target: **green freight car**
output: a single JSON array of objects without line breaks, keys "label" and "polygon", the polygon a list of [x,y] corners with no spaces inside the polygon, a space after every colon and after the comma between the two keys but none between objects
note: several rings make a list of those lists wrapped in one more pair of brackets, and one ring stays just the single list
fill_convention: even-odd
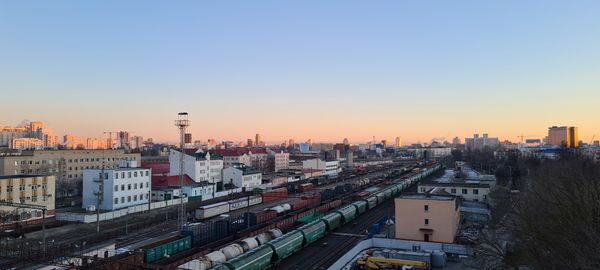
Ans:
[{"label": "green freight car", "polygon": [[271,264],[272,257],[274,252],[271,246],[267,245],[263,245],[244,254],[234,258],[226,262],[219,266],[215,267],[215,269],[224,270],[261,270],[269,268]]},{"label": "green freight car", "polygon": [[335,211],[342,215],[344,221],[342,222],[346,223],[350,222],[352,220],[356,217],[357,210],[355,209],[357,208],[352,205],[347,205]]},{"label": "green freight car", "polygon": [[304,236],[305,241],[304,245],[308,245],[316,241],[324,236],[327,228],[326,229],[326,224],[323,220],[319,220],[301,227],[297,230],[301,231]]},{"label": "green freight car", "polygon": [[342,220],[342,216],[340,213],[336,212],[332,212],[332,213],[326,215],[321,219],[325,222],[327,229],[327,231],[331,231],[336,229],[339,227],[340,227]]},{"label": "green freight car", "polygon": [[280,261],[284,259],[293,254],[299,250],[302,249],[304,240],[304,234],[299,230],[294,230],[274,240],[267,243],[266,245],[270,246],[273,250],[276,256],[275,260]]},{"label": "green freight car", "polygon": [[357,211],[359,215],[365,212],[366,212],[367,208],[367,202],[362,200],[361,201],[357,201],[352,203],[353,206],[355,206]]},{"label": "green freight car", "polygon": [[368,203],[368,208],[371,209],[372,209],[377,206],[377,196],[370,196],[372,197],[368,197],[366,200]]},{"label": "green freight car", "polygon": [[167,256],[167,255],[171,255],[187,250],[191,248],[191,236],[187,236],[155,247],[144,249],[144,258],[146,263],[152,263],[161,259]]}]

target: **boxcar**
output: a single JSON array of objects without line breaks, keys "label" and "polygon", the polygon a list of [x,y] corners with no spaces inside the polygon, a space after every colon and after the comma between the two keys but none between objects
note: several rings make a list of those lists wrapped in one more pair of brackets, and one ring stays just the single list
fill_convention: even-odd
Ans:
[{"label": "boxcar", "polygon": [[342,216],[341,214],[337,212],[333,212],[324,216],[322,219],[325,223],[327,227],[327,231],[331,231],[337,229],[341,224],[342,220]]},{"label": "boxcar", "polygon": [[267,243],[266,245],[270,246],[273,249],[275,256],[272,260],[280,261],[290,256],[301,249],[302,249],[304,240],[304,236],[299,230],[294,230],[282,236]]},{"label": "boxcar", "polygon": [[301,231],[304,236],[305,241],[304,245],[308,245],[316,241],[324,236],[326,231],[326,223],[321,219],[305,225],[296,230]]},{"label": "boxcar", "polygon": [[229,212],[229,203],[225,202],[221,202],[223,203],[218,203],[199,207],[196,209],[195,214],[196,219],[200,220],[220,215]]}]

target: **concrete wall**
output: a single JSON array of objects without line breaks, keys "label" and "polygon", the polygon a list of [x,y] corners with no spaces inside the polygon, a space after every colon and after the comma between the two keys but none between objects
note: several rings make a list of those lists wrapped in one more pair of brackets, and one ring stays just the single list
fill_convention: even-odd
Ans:
[{"label": "concrete wall", "polygon": [[[395,214],[396,218],[395,233],[397,239],[402,239],[424,241],[424,235],[429,233],[429,241],[434,242],[453,243],[458,227],[460,214],[455,200],[416,199],[414,198],[395,198]],[[428,211],[423,210],[425,205],[428,205]],[[425,224],[425,219],[428,219],[428,224]]]}]

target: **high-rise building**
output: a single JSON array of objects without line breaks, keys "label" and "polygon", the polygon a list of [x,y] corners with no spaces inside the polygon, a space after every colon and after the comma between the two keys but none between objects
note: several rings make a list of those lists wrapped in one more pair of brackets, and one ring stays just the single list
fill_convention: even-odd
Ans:
[{"label": "high-rise building", "polygon": [[387,140],[383,139],[385,140],[381,140],[381,144],[383,145],[383,148],[387,148]]},{"label": "high-rise building", "polygon": [[461,141],[459,137],[455,137],[452,141],[452,143],[454,146],[462,144],[461,143]]},{"label": "high-rise building", "polygon": [[247,144],[245,145],[249,148],[253,147],[254,145],[253,140],[251,139],[247,139]]},{"label": "high-rise building", "polygon": [[488,134],[483,134],[482,138],[478,134],[474,134],[473,138],[465,138],[465,145],[466,149],[473,150],[481,150],[485,148],[485,147],[492,148],[499,147],[500,143],[498,138],[493,138],[488,136]]},{"label": "high-rise building", "polygon": [[261,138],[259,133],[258,132],[255,136],[255,145],[258,146],[261,144]]},{"label": "high-rise building", "polygon": [[552,145],[569,148],[577,148],[579,145],[578,131],[577,127],[557,126],[549,127],[548,132],[547,143]]},{"label": "high-rise building", "polygon": [[399,148],[402,147],[402,141],[401,137],[396,137],[395,140],[395,146]]},{"label": "high-rise building", "polygon": [[346,138],[344,138],[343,143],[345,145],[349,145],[349,140]]}]

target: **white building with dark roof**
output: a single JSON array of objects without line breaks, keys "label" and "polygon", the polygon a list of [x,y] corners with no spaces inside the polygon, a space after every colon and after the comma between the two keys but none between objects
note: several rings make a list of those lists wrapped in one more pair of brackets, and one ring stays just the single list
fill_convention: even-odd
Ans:
[{"label": "white building with dark roof", "polygon": [[231,184],[237,187],[251,188],[262,184],[262,173],[258,170],[252,167],[247,166],[243,164],[236,164],[236,165],[223,169],[223,180],[224,184]]},{"label": "white building with dark roof", "polygon": [[[224,165],[222,157],[218,155],[193,149],[189,151],[186,148],[184,158],[184,173],[191,177],[196,182],[202,182],[217,183],[222,181],[221,176]],[[169,175],[180,175],[180,164],[181,152],[171,148],[169,157],[170,169]]]}]

